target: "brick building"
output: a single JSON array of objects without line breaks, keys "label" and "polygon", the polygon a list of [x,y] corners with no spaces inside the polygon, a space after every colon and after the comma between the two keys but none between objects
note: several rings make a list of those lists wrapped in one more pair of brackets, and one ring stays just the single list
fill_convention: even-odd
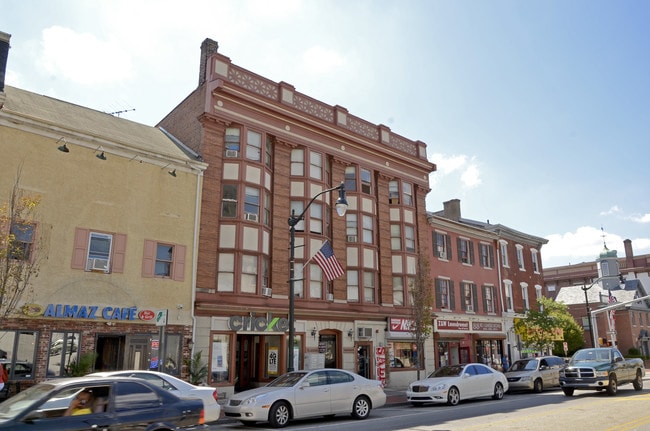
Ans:
[{"label": "brick building", "polygon": [[[236,65],[218,51],[217,43],[207,38],[201,46],[199,86],[158,124],[194,149],[209,165],[204,178],[197,267],[195,348],[204,352],[209,361],[210,384],[222,387],[227,392],[263,384],[288,369],[323,366],[354,370],[368,377],[387,379],[389,384],[401,385],[414,378],[416,358],[411,335],[406,324],[409,314],[407,298],[409,281],[414,278],[418,253],[431,247],[424,200],[429,188],[429,175],[436,167],[427,160],[425,143],[404,138],[383,125],[375,125],[353,115],[341,106],[330,106],[301,93],[287,82],[274,82]],[[294,210],[297,215],[307,208],[304,219],[295,226],[295,363],[287,364],[290,254],[288,218]],[[330,282],[312,258],[327,240],[331,245],[335,256],[346,272]],[[323,192],[344,183],[349,208],[343,218],[334,211],[335,192]],[[432,345],[428,345],[427,363],[421,366],[433,367]]]}]

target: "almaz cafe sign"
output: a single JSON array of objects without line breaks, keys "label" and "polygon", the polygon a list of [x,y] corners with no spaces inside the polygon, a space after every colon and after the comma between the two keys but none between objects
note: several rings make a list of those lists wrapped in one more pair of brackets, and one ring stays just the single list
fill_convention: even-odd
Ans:
[{"label": "almaz cafe sign", "polygon": [[271,313],[267,313],[266,316],[256,317],[252,313],[248,316],[231,316],[228,321],[228,325],[230,329],[236,332],[285,332],[289,330],[289,322],[288,318],[280,317],[274,317]]},{"label": "almaz cafe sign", "polygon": [[139,320],[144,321],[148,321],[153,319],[155,315],[154,311],[145,309],[138,311],[138,307],[114,307],[110,306],[100,307],[96,305],[49,304],[45,306],[38,304],[27,304],[21,308],[24,315],[31,317],[38,317],[84,319],[92,320],[102,318],[108,320],[133,321]]}]

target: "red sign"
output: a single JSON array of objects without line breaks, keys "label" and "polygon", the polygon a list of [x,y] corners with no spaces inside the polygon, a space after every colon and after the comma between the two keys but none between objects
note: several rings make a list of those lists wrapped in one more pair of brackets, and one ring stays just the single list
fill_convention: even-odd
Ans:
[{"label": "red sign", "polygon": [[142,320],[146,321],[151,320],[153,319],[155,315],[154,311],[150,310],[143,310],[138,313],[138,316],[141,321]]},{"label": "red sign", "polygon": [[391,332],[411,332],[412,320],[404,318],[395,318],[391,317],[389,323]]},{"label": "red sign", "polygon": [[384,387],[386,383],[386,356],[385,347],[376,347],[375,350],[375,356],[376,370],[377,380],[381,381]]},{"label": "red sign", "polygon": [[465,331],[469,331],[469,321],[445,320],[437,320],[436,322],[438,330],[444,330]]}]

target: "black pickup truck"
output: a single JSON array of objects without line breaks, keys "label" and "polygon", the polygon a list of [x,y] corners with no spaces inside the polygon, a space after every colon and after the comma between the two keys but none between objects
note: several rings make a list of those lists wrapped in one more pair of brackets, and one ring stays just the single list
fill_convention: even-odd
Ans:
[{"label": "black pickup truck", "polygon": [[560,371],[560,385],[565,395],[573,396],[575,389],[586,390],[605,390],[610,395],[616,395],[619,385],[632,383],[635,390],[639,391],[643,389],[643,378],[645,374],[644,362],[640,358],[625,359],[618,349],[614,347],[596,348],[581,349],[575,353],[566,367]]}]

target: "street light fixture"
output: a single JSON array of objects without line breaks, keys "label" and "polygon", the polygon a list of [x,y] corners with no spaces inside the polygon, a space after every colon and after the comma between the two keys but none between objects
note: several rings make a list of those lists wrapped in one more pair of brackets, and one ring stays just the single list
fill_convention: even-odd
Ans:
[{"label": "street light fixture", "polygon": [[294,316],[295,302],[295,271],[294,267],[295,253],[295,226],[303,219],[305,214],[313,202],[319,197],[324,194],[338,189],[339,195],[335,205],[337,212],[339,216],[344,216],[347,210],[348,204],[345,195],[344,183],[343,182],[338,186],[324,190],[314,196],[299,215],[295,215],[295,210],[292,210],[291,215],[288,220],[290,235],[290,246],[289,277],[289,346],[287,371],[294,371],[294,349],[295,327]]},{"label": "street light fixture", "polygon": [[[588,298],[587,292],[595,285],[605,278],[610,278],[610,276],[606,277],[600,277],[595,280],[592,284],[587,287],[583,285],[581,288],[584,291],[586,308],[587,312],[588,325],[590,337],[589,337],[593,348],[597,347],[595,341],[596,337],[593,332],[592,321],[592,314]],[[619,280],[622,285],[624,283],[624,279],[622,274],[618,274]]]}]

